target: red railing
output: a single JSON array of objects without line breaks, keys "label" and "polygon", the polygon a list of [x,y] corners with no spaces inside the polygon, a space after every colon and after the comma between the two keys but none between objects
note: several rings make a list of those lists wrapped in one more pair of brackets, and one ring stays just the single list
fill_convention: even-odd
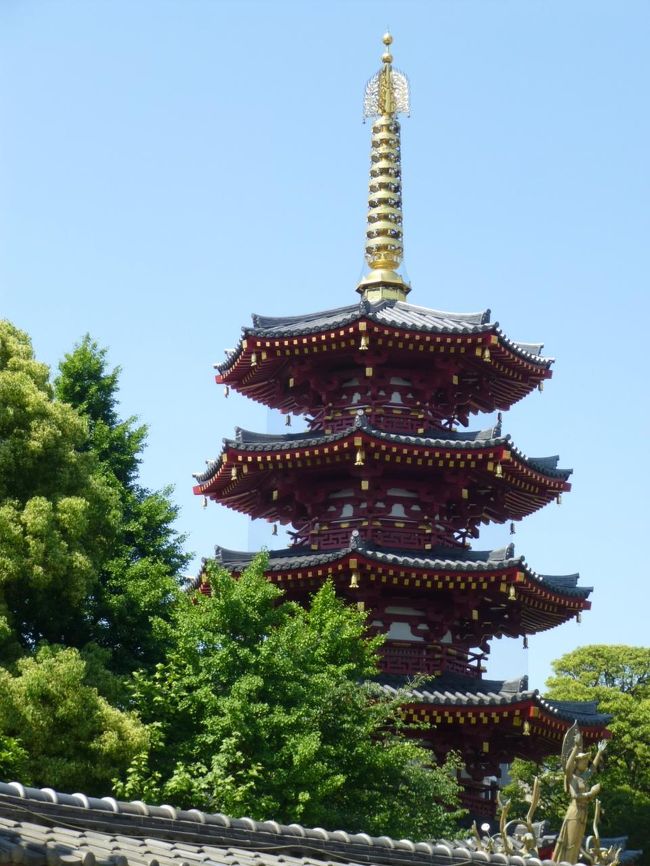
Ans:
[{"label": "red railing", "polygon": [[394,674],[412,674],[421,673],[439,676],[445,673],[450,673],[479,678],[483,671],[482,664],[485,658],[483,653],[470,651],[445,644],[435,645],[436,646],[390,642],[385,643],[380,651],[382,659],[381,666],[384,672]]}]

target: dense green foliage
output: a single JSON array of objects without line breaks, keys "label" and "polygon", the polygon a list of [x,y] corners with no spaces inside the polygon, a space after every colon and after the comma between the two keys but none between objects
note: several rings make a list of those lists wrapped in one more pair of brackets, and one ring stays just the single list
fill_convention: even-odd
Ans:
[{"label": "dense green foliage", "polygon": [[[602,785],[600,798],[603,805],[602,835],[628,834],[631,846],[650,850],[650,648],[607,645],[581,647],[553,663],[554,676],[549,679],[547,697],[559,700],[597,701],[600,711],[613,715],[609,726],[613,736],[605,754],[605,765],[598,778]],[[567,804],[562,788],[562,776],[558,760],[550,761],[542,768],[543,797],[539,812],[559,827]],[[530,762],[516,761],[510,770],[515,782],[506,793],[520,798],[524,787],[540,769]]]},{"label": "dense green foliage", "polygon": [[150,668],[161,656],[166,624],[178,591],[178,574],[188,560],[182,549],[183,539],[172,527],[178,511],[169,499],[170,491],[152,492],[138,485],[138,469],[147,431],[145,425],[137,425],[135,417],[120,421],[116,409],[119,368],[107,371],[106,352],[87,336],[60,365],[55,387],[57,397],[75,407],[86,421],[88,428],[88,447],[96,458],[103,482],[113,493],[117,519],[110,550],[102,559],[96,572],[95,590],[86,597],[85,632],[82,643],[93,642],[109,651],[108,661],[110,669],[119,674],[127,674],[139,668]]},{"label": "dense green foliage", "polygon": [[86,664],[75,649],[42,647],[34,657],[24,658],[18,662],[16,676],[0,667],[0,777],[19,777],[24,784],[51,786],[67,791],[81,790],[89,794],[105,795],[111,777],[125,772],[137,754],[147,747],[149,733],[136,718],[113,707],[86,682]]},{"label": "dense green foliage", "polygon": [[17,776],[26,782],[105,793],[148,742],[148,733],[138,720],[107,702],[122,706],[129,674],[137,667],[149,666],[160,656],[165,624],[179,587],[174,577],[183,561],[179,539],[170,525],[176,513],[164,494],[151,494],[136,485],[138,458],[146,431],[130,421],[120,423],[115,411],[118,370],[106,374],[104,353],[87,338],[64,362],[55,388],[50,384],[48,367],[35,361],[29,337],[8,323],[0,320],[0,776]]},{"label": "dense green foliage", "polygon": [[214,596],[183,600],[176,608],[173,642],[154,674],[137,676],[136,705],[144,720],[157,728],[157,739],[146,759],[139,759],[122,791],[130,796],[152,795],[177,803],[263,819],[271,817],[318,826],[422,838],[453,832],[458,791],[452,760],[443,769],[431,764],[431,754],[397,731],[402,727],[396,700],[388,700],[378,689],[358,683],[377,672],[376,640],[365,639],[365,615],[342,603],[329,583],[314,596],[309,610],[281,599],[281,592],[264,578],[265,557],[260,556],[238,581],[213,566],[210,575]]},{"label": "dense green foliage", "polygon": [[87,424],[71,406],[55,400],[46,366],[35,361],[28,336],[6,322],[0,321],[0,663],[9,664],[44,641],[77,645],[80,625],[86,618],[85,602],[96,585],[98,568],[110,549],[118,519],[118,497],[100,472],[95,456],[87,447]]}]

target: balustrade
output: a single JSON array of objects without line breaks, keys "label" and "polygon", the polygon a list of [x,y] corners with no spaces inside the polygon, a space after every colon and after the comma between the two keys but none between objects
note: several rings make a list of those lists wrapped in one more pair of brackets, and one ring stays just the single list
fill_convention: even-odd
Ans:
[{"label": "balustrade", "polygon": [[483,671],[484,653],[476,652],[446,644],[430,645],[411,644],[388,641],[380,650],[382,670],[387,673],[401,675],[413,675],[419,673],[439,676],[445,673],[461,675],[479,679]]}]

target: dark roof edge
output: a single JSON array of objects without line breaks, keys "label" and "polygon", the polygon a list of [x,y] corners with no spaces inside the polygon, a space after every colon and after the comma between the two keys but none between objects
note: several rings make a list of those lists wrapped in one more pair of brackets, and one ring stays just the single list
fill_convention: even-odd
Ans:
[{"label": "dark roof edge", "polygon": [[[314,447],[340,441],[361,431],[377,440],[421,447],[469,449],[484,449],[506,446],[518,460],[548,478],[558,478],[566,482],[574,470],[556,467],[560,457],[556,455],[539,458],[530,458],[513,443],[510,434],[502,435],[498,427],[467,434],[461,430],[449,439],[433,438],[426,435],[412,435],[387,432],[370,425],[365,415],[359,413],[350,427],[330,434],[314,434],[309,431],[296,434],[262,434],[235,427],[236,439],[223,438],[224,447],[239,450],[264,452],[286,448]],[[222,455],[217,459],[208,463],[208,468],[203,472],[194,474],[195,479],[201,484],[209,480],[221,464]],[[475,438],[462,439],[465,434]]]},{"label": "dark roof edge", "polygon": [[[304,548],[288,548],[269,550],[269,572],[301,567],[306,568],[333,562],[354,553],[379,562],[395,560],[399,564],[417,568],[448,569],[472,573],[516,567],[522,568],[534,582],[546,586],[557,594],[586,599],[594,588],[578,586],[579,574],[565,575],[541,575],[530,568],[523,555],[515,556],[514,545],[492,550],[465,550],[466,558],[460,557],[461,550],[437,548],[430,551],[384,550],[369,545],[353,533],[349,546],[332,550],[315,552]],[[251,562],[260,551],[241,551],[215,545],[215,558],[226,570],[231,563],[246,565]],[[198,588],[200,576],[188,579],[187,586],[189,590]],[[274,560],[289,560],[274,567]],[[293,566],[290,560],[297,560]]]}]

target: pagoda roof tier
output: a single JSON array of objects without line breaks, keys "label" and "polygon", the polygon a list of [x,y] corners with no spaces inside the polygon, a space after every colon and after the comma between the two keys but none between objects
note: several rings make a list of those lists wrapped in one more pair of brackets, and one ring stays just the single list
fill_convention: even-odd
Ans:
[{"label": "pagoda roof tier", "polygon": [[333,378],[337,380],[346,363],[362,370],[387,364],[391,369],[415,368],[421,370],[431,382],[432,391],[446,383],[450,391],[446,399],[463,408],[459,415],[507,409],[550,377],[553,359],[541,356],[543,344],[515,342],[507,337],[496,322],[490,323],[490,311],[466,314],[437,311],[395,300],[383,300],[374,304],[363,298],[360,303],[306,315],[276,318],[253,315],[253,326],[243,328],[243,338],[222,364],[216,364],[217,380],[264,404],[289,412],[316,411]]},{"label": "pagoda roof tier", "polygon": [[[268,551],[267,578],[291,592],[292,596],[312,593],[327,579],[335,580],[339,592],[351,599],[368,595],[370,599],[386,586],[391,592],[414,598],[428,597],[443,592],[463,595],[468,639],[480,622],[481,637],[494,634],[516,637],[538,633],[570,620],[592,606],[588,598],[593,588],[578,585],[579,575],[558,576],[537,574],[526,562],[524,556],[515,556],[514,546],[488,551],[437,548],[415,556],[412,551],[385,550],[364,541],[355,532],[349,546],[335,551],[315,552],[305,548],[292,548]],[[237,576],[249,565],[257,554],[215,547],[215,558],[224,568]],[[351,570],[358,570],[361,590],[348,588]],[[199,589],[202,574],[188,586]]]},{"label": "pagoda roof tier", "polygon": [[410,687],[408,678],[383,673],[377,679],[383,690],[394,695],[400,690],[406,689],[410,698],[416,703],[444,706],[490,707],[507,705],[527,700],[532,701],[546,714],[570,726],[577,721],[582,732],[585,728],[603,728],[611,719],[612,715],[598,712],[598,701],[558,701],[541,697],[539,690],[528,690],[528,676],[507,680],[478,679],[450,674],[426,680],[417,689]]},{"label": "pagoda roof tier", "polygon": [[301,515],[296,513],[310,498],[321,502],[328,487],[339,490],[343,477],[348,482],[357,478],[366,491],[379,476],[394,477],[397,487],[425,485],[442,502],[454,502],[460,524],[466,515],[470,523],[519,519],[537,510],[570,489],[567,480],[572,470],[558,468],[558,457],[530,458],[513,445],[509,435],[502,436],[498,427],[478,432],[450,432],[443,438],[390,433],[370,426],[361,413],[350,428],[335,433],[316,435],[310,432],[278,436],[237,429],[235,439],[225,439],[222,453],[204,472],[196,474],[195,494],[205,496],[252,516],[285,522],[297,521]]},{"label": "pagoda roof tier", "polygon": [[612,716],[599,712],[597,702],[558,701],[545,698],[536,690],[529,690],[527,677],[507,681],[478,679],[449,674],[426,681],[417,688],[410,687],[408,678],[383,674],[377,678],[381,688],[392,696],[403,694],[408,719],[430,725],[435,747],[453,746],[456,731],[465,752],[471,745],[472,738],[482,741],[482,750],[489,754],[495,747],[501,751],[500,759],[511,760],[516,756],[537,759],[558,750],[565,733],[577,721],[587,746],[612,735],[605,727]]}]

